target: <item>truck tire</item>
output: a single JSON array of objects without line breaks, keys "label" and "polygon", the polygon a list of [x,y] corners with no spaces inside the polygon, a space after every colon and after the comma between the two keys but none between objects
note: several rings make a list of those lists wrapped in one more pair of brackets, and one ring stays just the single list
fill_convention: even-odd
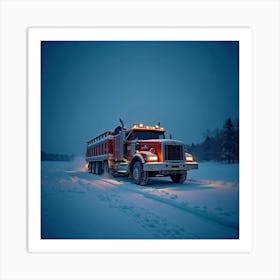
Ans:
[{"label": "truck tire", "polygon": [[148,173],[143,170],[143,166],[141,162],[137,161],[136,161],[133,166],[132,171],[132,175],[134,183],[135,183],[139,185],[146,185],[148,180]]},{"label": "truck tire", "polygon": [[105,176],[109,176],[110,175],[109,164],[108,166],[108,161],[107,160],[103,162],[103,172]]},{"label": "truck tire", "polygon": [[187,177],[187,172],[183,172],[185,173],[176,174],[172,174],[171,177],[172,181],[175,183],[182,183],[180,184],[184,183]]},{"label": "truck tire", "polygon": [[92,173],[92,163],[90,161],[88,164],[88,173]]},{"label": "truck tire", "polygon": [[97,175],[100,175],[102,173],[102,169],[101,162],[96,162],[95,165],[96,165],[96,169],[95,170]]},{"label": "truck tire", "polygon": [[95,174],[95,162],[92,162],[91,164],[92,174]]}]

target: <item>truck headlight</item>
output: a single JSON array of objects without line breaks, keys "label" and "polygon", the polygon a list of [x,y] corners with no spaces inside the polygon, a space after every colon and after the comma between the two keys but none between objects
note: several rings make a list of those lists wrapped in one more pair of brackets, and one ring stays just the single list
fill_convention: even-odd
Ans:
[{"label": "truck headlight", "polygon": [[193,161],[193,156],[189,155],[186,156],[186,161],[189,162]]},{"label": "truck headlight", "polygon": [[146,160],[150,162],[154,161],[154,162],[158,161],[158,156],[156,155],[148,155],[146,159]]}]

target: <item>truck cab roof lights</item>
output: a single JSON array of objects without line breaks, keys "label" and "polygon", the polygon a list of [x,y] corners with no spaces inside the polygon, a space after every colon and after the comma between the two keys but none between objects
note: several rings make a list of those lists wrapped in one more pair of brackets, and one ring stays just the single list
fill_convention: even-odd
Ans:
[{"label": "truck cab roof lights", "polygon": [[154,130],[159,130],[164,131],[164,128],[159,126],[160,125],[155,125],[153,126],[149,125],[145,125],[141,123],[139,124],[135,124],[130,128],[133,129],[139,129]]}]

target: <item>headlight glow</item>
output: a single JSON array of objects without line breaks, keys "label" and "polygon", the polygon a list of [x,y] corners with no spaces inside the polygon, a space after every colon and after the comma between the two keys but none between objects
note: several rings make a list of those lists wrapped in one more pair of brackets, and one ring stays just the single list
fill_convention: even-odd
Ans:
[{"label": "headlight glow", "polygon": [[191,156],[186,156],[186,161],[193,161],[193,157]]},{"label": "headlight glow", "polygon": [[158,161],[158,156],[156,155],[148,155],[146,159],[148,161]]}]

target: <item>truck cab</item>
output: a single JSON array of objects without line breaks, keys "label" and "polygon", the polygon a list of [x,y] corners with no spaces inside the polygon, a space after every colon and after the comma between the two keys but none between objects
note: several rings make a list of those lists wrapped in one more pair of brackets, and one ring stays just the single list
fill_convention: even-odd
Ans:
[{"label": "truck cab", "polygon": [[[183,142],[171,139],[166,139],[164,128],[158,125],[152,126],[146,126],[142,124],[135,124],[129,129],[123,131],[123,136],[121,136],[121,131],[119,137],[123,137],[121,141],[116,141],[115,144],[124,143],[122,148],[115,147],[116,155],[116,160],[122,158],[123,163],[122,163],[120,171],[125,174],[129,174],[133,179],[136,184],[143,185],[147,184],[148,177],[166,176],[170,176],[173,182],[182,183],[187,179],[187,171],[189,170],[198,168],[198,163],[194,161],[192,156],[186,152],[184,143]],[[121,154],[117,153],[122,150]]]}]

